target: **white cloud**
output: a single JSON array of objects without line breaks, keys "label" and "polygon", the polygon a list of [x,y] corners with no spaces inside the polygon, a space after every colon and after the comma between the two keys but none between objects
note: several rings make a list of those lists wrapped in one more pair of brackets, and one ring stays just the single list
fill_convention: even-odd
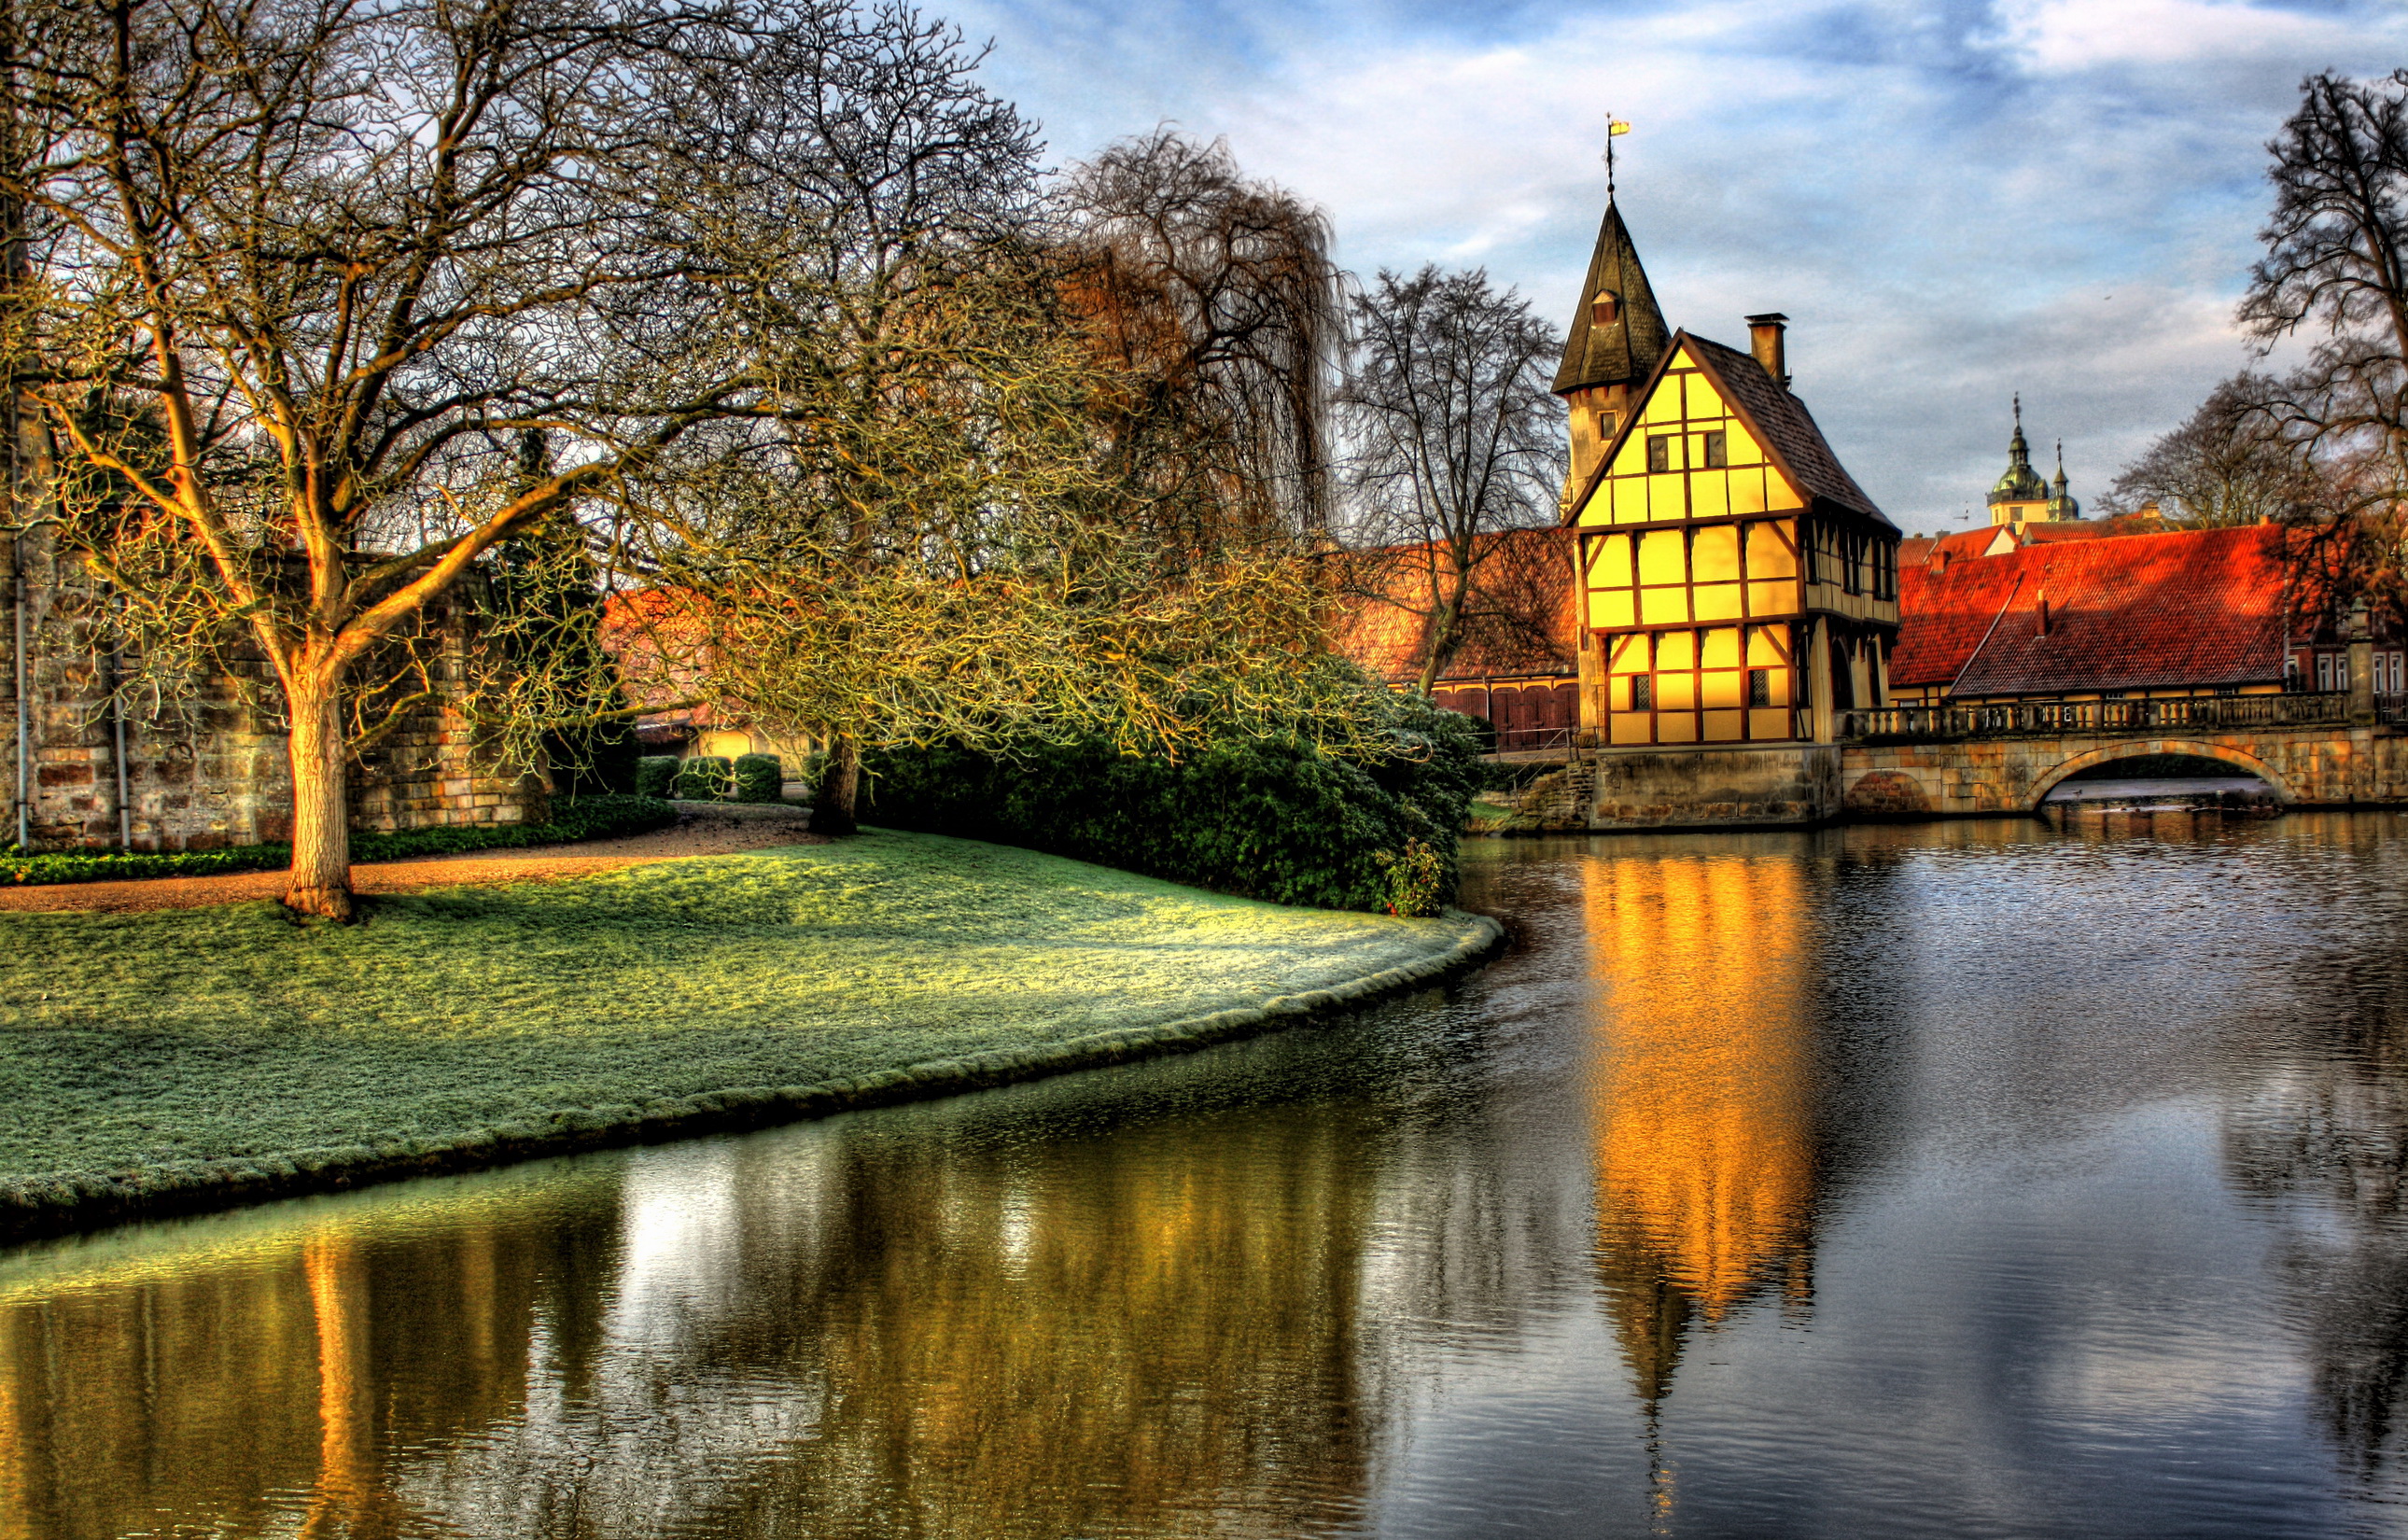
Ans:
[{"label": "white cloud", "polygon": [[2188,65],[2217,59],[2263,63],[2329,55],[2337,59],[2364,52],[2364,24],[2333,17],[2219,0],[2020,0],[2002,7],[2001,37],[2034,69],[2054,72],[2082,71],[2114,64]]},{"label": "white cloud", "polygon": [[1169,119],[1204,137],[1226,135],[1242,164],[1329,209],[1349,266],[1484,266],[1553,315],[1570,305],[1602,208],[1601,129],[1607,109],[1636,122],[1622,172],[1623,205],[1671,321],[1727,340],[1745,312],[1776,307],[1794,316],[1799,386],[1861,482],[1902,524],[1926,528],[1982,497],[2002,460],[2008,396],[2022,389],[2036,438],[2063,436],[2077,494],[2095,497],[2117,468],[2248,357],[2230,318],[2263,211],[2263,151],[2310,69],[2376,73],[2408,62],[2408,9],[2375,2],[2305,11],[2202,0],[2009,0],[1990,8],[1934,0],[1732,0],[1455,16],[1372,0],[1276,6],[1258,0],[1111,11],[1052,0],[981,0],[958,12],[974,35],[996,36],[996,82],[1043,119],[1064,156]]}]

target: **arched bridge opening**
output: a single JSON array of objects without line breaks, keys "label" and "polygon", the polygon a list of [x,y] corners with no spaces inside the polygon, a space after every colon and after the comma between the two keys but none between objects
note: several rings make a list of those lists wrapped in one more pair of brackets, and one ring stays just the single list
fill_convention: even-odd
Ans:
[{"label": "arched bridge opening", "polygon": [[2031,810],[2088,801],[2120,801],[2141,797],[2179,797],[2186,799],[2212,796],[2287,805],[2299,797],[2278,770],[2252,753],[2224,744],[2154,740],[2100,746],[2073,756],[2034,780]]}]

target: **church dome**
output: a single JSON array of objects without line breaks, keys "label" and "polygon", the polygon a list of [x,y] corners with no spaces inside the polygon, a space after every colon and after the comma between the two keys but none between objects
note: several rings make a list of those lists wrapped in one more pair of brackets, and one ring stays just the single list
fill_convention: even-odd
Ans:
[{"label": "church dome", "polygon": [[1989,495],[1991,502],[2044,500],[2048,495],[2047,488],[2036,472],[2027,464],[2012,465],[1994,486]]},{"label": "church dome", "polygon": [[2021,425],[2019,393],[2014,400],[2014,425],[2010,446],[2010,465],[1989,493],[1987,500],[1992,505],[2026,502],[2044,502],[2049,495],[2046,483],[2030,464],[2028,442]]}]

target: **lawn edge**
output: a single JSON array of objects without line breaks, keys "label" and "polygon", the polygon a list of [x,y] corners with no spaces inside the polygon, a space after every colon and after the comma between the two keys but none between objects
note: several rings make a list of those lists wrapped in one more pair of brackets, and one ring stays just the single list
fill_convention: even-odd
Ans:
[{"label": "lawn edge", "polygon": [[669,1141],[817,1118],[849,1111],[932,1099],[1197,1049],[1327,1019],[1466,974],[1487,961],[1505,938],[1505,927],[1494,917],[1451,910],[1444,918],[1471,926],[1469,933],[1427,957],[1320,988],[1154,1025],[1117,1029],[1025,1048],[937,1058],[858,1076],[795,1087],[729,1088],[647,1105],[555,1112],[547,1123],[523,1122],[466,1132],[434,1143],[319,1148],[238,1160],[190,1162],[113,1173],[64,1173],[0,1180],[0,1244],[100,1228],[130,1220],[228,1208],[435,1174],[453,1173],[589,1150]]}]

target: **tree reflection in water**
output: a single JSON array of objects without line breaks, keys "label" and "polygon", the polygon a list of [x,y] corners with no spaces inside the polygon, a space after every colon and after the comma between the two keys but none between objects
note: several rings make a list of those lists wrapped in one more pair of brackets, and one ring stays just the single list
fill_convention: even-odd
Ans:
[{"label": "tree reflection in water", "polygon": [[1489,854],[1479,890],[1520,921],[1519,949],[1477,979],[1340,1028],[829,1123],[393,1187],[0,1253],[0,1540],[173,1533],[648,1540],[656,1536],[1485,1536],[1512,1526],[1534,1534],[2343,1534],[2408,1493],[2408,1221],[2401,1189],[2408,1148],[2408,821],[2314,815],[2228,829],[1964,825],[1766,836],[1530,842]]},{"label": "tree reflection in water", "polygon": [[2396,1480],[2408,1439],[2408,948],[2402,948],[2401,894],[2408,885],[2408,862],[2378,825],[2335,821],[2305,826],[2300,835],[2351,847],[2352,861],[2333,864],[2334,882],[2302,897],[2314,907],[2297,915],[2296,1012],[2266,1032],[2260,1048],[2241,1061],[2225,1106],[2225,1149],[2229,1180],[2285,1231],[2279,1259],[2288,1312],[2305,1339],[2313,1386],[2332,1437],[2369,1492],[2387,1469]]},{"label": "tree reflection in water", "polygon": [[370,1204],[357,1218],[275,1229],[236,1246],[0,1304],[0,1499],[35,1521],[0,1519],[0,1536],[130,1533],[179,1524],[339,1535],[932,1534],[1212,1533],[1233,1511],[1275,1533],[1342,1519],[1360,1504],[1365,1454],[1351,1377],[1370,1132],[1345,1115],[1299,1117],[1276,1109],[1216,1119],[1208,1138],[1175,1122],[1098,1137],[941,1149],[860,1120],[796,1146],[731,1140],[648,1153],[624,1164],[624,1183],[583,1182],[571,1197],[533,1182],[482,1222],[420,1229]]}]

